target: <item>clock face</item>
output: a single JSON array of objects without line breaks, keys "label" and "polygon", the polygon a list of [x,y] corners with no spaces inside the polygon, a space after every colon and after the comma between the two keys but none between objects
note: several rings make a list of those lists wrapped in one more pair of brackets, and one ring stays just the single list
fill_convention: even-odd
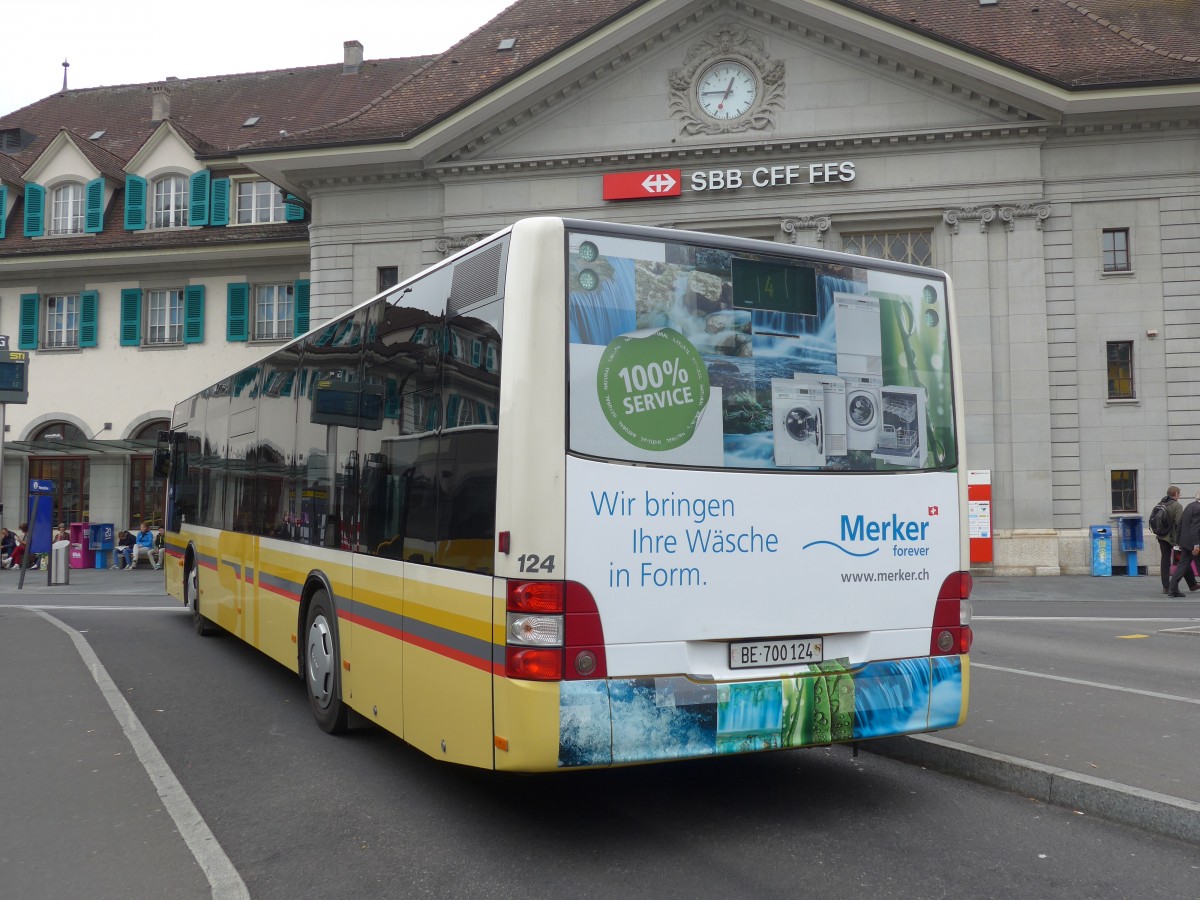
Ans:
[{"label": "clock face", "polygon": [[697,84],[697,98],[700,108],[713,119],[728,120],[737,118],[749,111],[757,95],[757,78],[747,65],[733,61],[722,61],[711,66],[703,72]]}]

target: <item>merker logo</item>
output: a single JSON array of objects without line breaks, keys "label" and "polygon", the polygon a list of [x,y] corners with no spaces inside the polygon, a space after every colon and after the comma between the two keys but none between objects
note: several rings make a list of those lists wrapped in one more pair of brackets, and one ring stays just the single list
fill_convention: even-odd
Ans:
[{"label": "merker logo", "polygon": [[[878,546],[858,552],[848,548],[845,544],[877,544],[887,542],[921,542],[927,540],[929,521],[904,520],[894,513],[890,518],[870,519],[860,514],[856,516],[844,515],[840,516],[840,541],[824,540],[813,541],[803,545],[802,550],[822,544],[835,547],[848,555],[858,557],[872,556],[880,551]],[[928,547],[893,547],[893,556],[924,556],[928,554]]]},{"label": "merker logo", "polygon": [[926,539],[929,522],[920,522],[901,519],[894,513],[890,520],[886,519],[868,522],[862,514],[852,518],[846,515],[841,516],[841,540],[846,541],[922,541]]}]

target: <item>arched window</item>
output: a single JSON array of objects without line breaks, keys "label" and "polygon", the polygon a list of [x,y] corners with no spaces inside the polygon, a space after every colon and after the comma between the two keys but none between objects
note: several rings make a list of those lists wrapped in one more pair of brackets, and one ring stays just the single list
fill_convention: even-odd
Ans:
[{"label": "arched window", "polygon": [[79,428],[65,421],[55,421],[42,426],[31,437],[32,441],[69,441],[73,442],[86,440],[87,436]]},{"label": "arched window", "polygon": [[66,183],[53,190],[51,204],[51,222],[50,233],[56,235],[81,234],[84,230],[84,189],[81,183]]},{"label": "arched window", "polygon": [[188,195],[189,186],[188,179],[182,175],[167,175],[156,180],[153,185],[153,212],[152,227],[157,228],[183,227],[188,224]]},{"label": "arched window", "polygon": [[[155,527],[161,527],[164,523],[164,506],[165,480],[153,477],[153,455],[136,455],[131,457],[129,503],[130,527],[137,527],[144,521]],[[131,440],[146,443],[151,446],[157,441],[158,432],[168,430],[171,425],[167,419],[149,421],[131,436]]]},{"label": "arched window", "polygon": [[[53,492],[49,495],[53,506],[52,521],[54,525],[87,521],[89,510],[89,463],[85,457],[70,457],[56,450],[51,456],[31,455],[29,463],[29,478],[49,482],[53,483]],[[62,443],[62,450],[70,452],[73,444],[77,446],[89,437],[77,427],[64,421],[46,423],[33,433],[31,440],[55,444]]]}]

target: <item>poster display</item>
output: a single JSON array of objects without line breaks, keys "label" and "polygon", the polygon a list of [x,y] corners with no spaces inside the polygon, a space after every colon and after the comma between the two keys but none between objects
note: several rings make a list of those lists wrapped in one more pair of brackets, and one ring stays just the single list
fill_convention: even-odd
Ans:
[{"label": "poster display", "polygon": [[613,459],[736,469],[858,471],[942,469],[956,466],[945,281],[847,265],[625,237],[572,233],[569,238],[570,444],[573,451]]}]

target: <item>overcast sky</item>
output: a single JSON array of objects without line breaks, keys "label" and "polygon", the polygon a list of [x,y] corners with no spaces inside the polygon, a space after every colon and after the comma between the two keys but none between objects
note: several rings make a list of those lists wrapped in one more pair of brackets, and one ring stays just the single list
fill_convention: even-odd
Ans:
[{"label": "overcast sky", "polygon": [[0,78],[0,115],[5,115],[61,90],[64,58],[69,61],[68,87],[77,88],[159,81],[168,76],[190,77],[251,72],[342,62],[344,40],[360,40],[367,60],[440,53],[485,23],[515,0],[352,0],[273,2],[258,0],[211,0],[199,5],[127,0],[101,5],[92,0],[60,0],[47,4],[19,2],[5,13],[4,74]]}]

